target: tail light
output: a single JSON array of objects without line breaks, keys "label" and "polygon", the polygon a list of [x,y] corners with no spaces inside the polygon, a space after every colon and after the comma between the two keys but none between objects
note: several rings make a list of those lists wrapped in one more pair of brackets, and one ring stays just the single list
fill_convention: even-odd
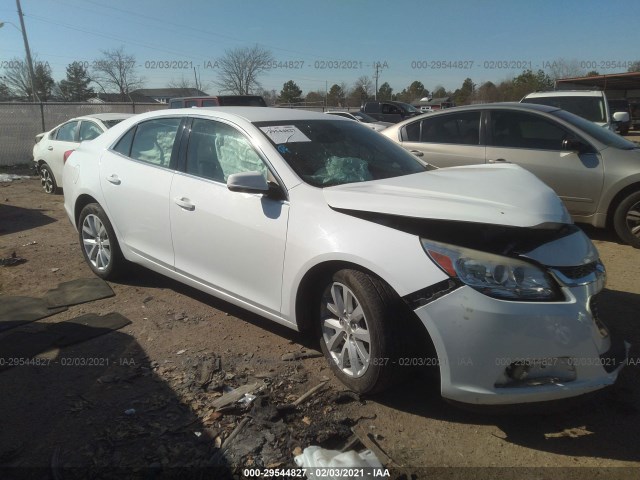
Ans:
[{"label": "tail light", "polygon": [[73,150],[68,150],[64,152],[63,157],[63,163],[67,163],[66,162],[69,157],[75,150],[71,149]]}]

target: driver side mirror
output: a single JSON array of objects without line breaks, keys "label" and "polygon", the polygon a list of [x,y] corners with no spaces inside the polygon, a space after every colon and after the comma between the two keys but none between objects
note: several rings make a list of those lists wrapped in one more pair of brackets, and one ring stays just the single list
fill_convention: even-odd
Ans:
[{"label": "driver side mirror", "polygon": [[562,141],[562,150],[567,151],[576,151],[579,153],[586,153],[591,151],[591,147],[583,141],[576,139],[566,139]]},{"label": "driver side mirror", "polygon": [[242,172],[229,175],[227,182],[227,186],[230,191],[237,192],[261,194],[267,194],[269,191],[269,187],[267,181],[262,173],[255,171],[248,172]]},{"label": "driver side mirror", "polygon": [[620,111],[613,113],[612,117],[614,122],[617,122],[622,123],[629,122],[630,118],[628,112]]}]

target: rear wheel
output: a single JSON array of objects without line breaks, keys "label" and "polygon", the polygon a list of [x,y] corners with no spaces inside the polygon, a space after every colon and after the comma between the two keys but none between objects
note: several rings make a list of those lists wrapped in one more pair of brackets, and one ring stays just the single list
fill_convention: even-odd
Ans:
[{"label": "rear wheel", "polygon": [[615,211],[613,221],[614,228],[617,234],[622,240],[636,248],[640,248],[640,191],[636,191],[625,198],[618,206]]},{"label": "rear wheel", "polygon": [[96,275],[104,279],[115,279],[124,269],[126,262],[122,254],[115,234],[111,224],[103,209],[95,202],[84,207],[80,214],[78,224],[80,242],[85,260]]},{"label": "rear wheel", "polygon": [[399,311],[395,306],[396,302],[390,288],[374,277],[356,270],[345,269],[337,272],[322,284],[319,323],[321,348],[333,371],[340,380],[351,389],[359,393],[372,393],[383,390],[392,384],[397,364],[396,360],[401,324]]},{"label": "rear wheel", "polygon": [[57,184],[54,176],[50,168],[46,163],[42,163],[39,167],[40,178],[42,187],[46,194],[55,194],[57,190]]}]

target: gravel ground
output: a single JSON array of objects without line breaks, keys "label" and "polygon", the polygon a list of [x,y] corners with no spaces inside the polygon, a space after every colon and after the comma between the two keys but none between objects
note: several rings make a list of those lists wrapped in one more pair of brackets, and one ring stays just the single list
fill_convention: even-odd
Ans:
[{"label": "gravel ground", "polygon": [[[0,372],[0,467],[0,478],[130,478],[223,478],[230,475],[242,476],[242,467],[294,468],[293,454],[310,445],[341,449],[352,439],[352,428],[378,445],[389,458],[383,458],[392,478],[629,478],[640,475],[637,436],[640,419],[640,326],[640,251],[618,243],[611,233],[588,228],[586,233],[594,240],[608,269],[608,283],[600,305],[603,317],[632,343],[631,360],[614,388],[555,409],[519,409],[508,412],[466,412],[441,400],[434,382],[417,377],[381,395],[365,399],[348,392],[333,376],[313,341],[276,324],[143,269],[135,269],[126,280],[110,284],[116,296],[70,308],[65,312],[0,334],[0,340],[17,331],[37,333],[50,324],[90,313],[119,312],[133,322],[123,329],[68,347],[41,352],[41,365],[17,366]],[[34,177],[0,184],[0,258],[21,257],[27,261],[11,267],[0,267],[0,294],[40,297],[63,281],[93,277],[82,257],[75,232],[64,215],[62,195],[46,196]],[[252,391],[256,398],[252,402],[215,409],[218,399],[240,388]],[[303,394],[321,383],[322,388],[297,406],[290,405]],[[305,351],[311,358],[282,360]]]}]

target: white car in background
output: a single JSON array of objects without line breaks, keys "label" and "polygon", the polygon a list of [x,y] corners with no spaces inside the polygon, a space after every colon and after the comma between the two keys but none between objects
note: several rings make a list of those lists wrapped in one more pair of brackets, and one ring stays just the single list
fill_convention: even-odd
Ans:
[{"label": "white car in background", "polygon": [[562,399],[597,390],[613,383],[628,357],[625,342],[608,331],[595,304],[606,278],[594,244],[574,224],[558,196],[532,174],[512,164],[481,165],[431,170],[409,152],[359,123],[319,113],[273,108],[218,107],[156,111],[124,121],[93,141],[81,144],[64,164],[64,208],[78,232],[80,248],[91,270],[107,280],[125,274],[128,262],[134,262],[296,330],[313,333],[335,375],[352,390],[366,394],[382,390],[418,366],[433,366],[439,370],[441,395],[449,400],[473,404],[513,404]]},{"label": "white car in background", "polygon": [[335,110],[336,111],[327,111],[324,113],[331,115],[339,116],[353,120],[359,122],[375,131],[381,131],[395,124],[392,123],[380,121],[374,118],[363,112],[359,111],[351,112]]},{"label": "white car in background", "polygon": [[116,124],[133,115],[121,113],[104,113],[78,117],[71,119],[49,131],[37,135],[35,139],[36,143],[33,148],[33,159],[36,170],[40,177],[43,190],[49,194],[54,194],[62,183],[62,174],[65,152],[75,149],[83,141],[94,139]]}]

